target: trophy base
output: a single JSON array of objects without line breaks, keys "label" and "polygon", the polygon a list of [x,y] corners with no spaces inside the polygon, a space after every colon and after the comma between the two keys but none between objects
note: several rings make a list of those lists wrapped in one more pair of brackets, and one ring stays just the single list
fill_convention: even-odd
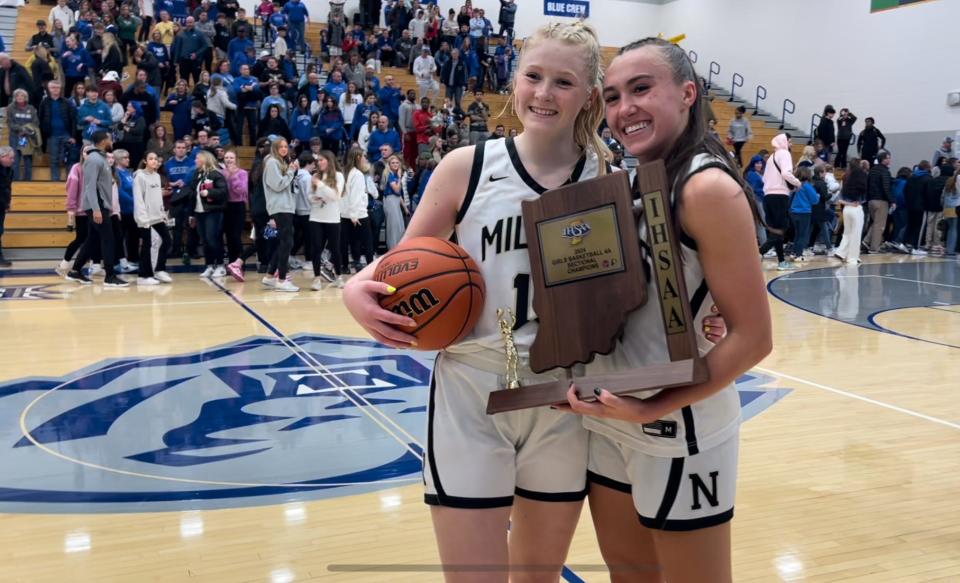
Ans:
[{"label": "trophy base", "polygon": [[589,401],[596,400],[592,389],[599,387],[618,395],[659,389],[672,388],[705,382],[709,377],[705,361],[700,358],[689,359],[651,365],[639,369],[621,372],[578,377],[534,385],[524,386],[518,389],[505,389],[492,392],[489,396],[486,412],[492,414],[529,408],[567,403],[566,394],[571,382],[588,391],[582,400]]}]

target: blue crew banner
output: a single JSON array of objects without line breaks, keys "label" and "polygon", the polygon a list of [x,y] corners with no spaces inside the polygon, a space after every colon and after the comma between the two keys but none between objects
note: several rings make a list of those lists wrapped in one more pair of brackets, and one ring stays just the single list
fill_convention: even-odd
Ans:
[{"label": "blue crew banner", "polygon": [[555,16],[577,18],[589,18],[589,0],[568,0],[562,1],[544,0],[544,14],[548,16]]}]

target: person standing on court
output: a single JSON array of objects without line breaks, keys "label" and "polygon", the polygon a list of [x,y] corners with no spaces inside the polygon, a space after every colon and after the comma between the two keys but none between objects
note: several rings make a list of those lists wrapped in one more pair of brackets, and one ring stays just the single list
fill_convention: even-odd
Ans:
[{"label": "person standing on court", "polygon": [[859,159],[854,158],[850,160],[849,168],[844,180],[841,195],[843,226],[843,235],[840,243],[835,252],[835,256],[847,263],[853,265],[861,263],[860,254],[864,216],[862,206],[866,199],[867,177],[866,173],[861,166]]},{"label": "person standing on court", "polygon": [[857,146],[861,159],[865,160],[872,166],[879,151],[885,147],[886,143],[886,139],[882,132],[875,126],[875,119],[868,116],[865,120],[865,129],[859,134]]},{"label": "person standing on court", "polygon": [[786,232],[790,225],[790,198],[791,190],[800,187],[800,181],[793,175],[793,164],[790,152],[790,139],[787,134],[778,134],[772,141],[775,151],[767,161],[763,174],[764,190],[764,215],[766,220],[768,235],[766,243],[760,248],[760,255],[764,254],[772,248],[776,250],[779,270],[783,271],[796,268],[793,264],[787,261],[784,254],[784,248]]},{"label": "person standing on court", "polygon": [[753,137],[752,130],[750,123],[744,116],[746,110],[745,106],[741,105],[735,111],[735,118],[731,120],[728,132],[728,138],[734,147],[735,158],[738,166],[742,168],[742,150],[745,144],[749,142]]},{"label": "person standing on court", "polygon": [[289,147],[286,139],[278,138],[272,143],[269,156],[265,158],[262,182],[268,213],[275,222],[278,233],[278,244],[270,261],[267,273],[262,280],[264,286],[279,291],[296,292],[300,289],[288,278],[289,259],[294,240],[294,214],[296,210],[296,198],[292,188],[299,169],[299,164],[296,158],[289,161]]},{"label": "person standing on court", "polygon": [[[836,114],[835,108],[831,105],[826,105],[815,135],[815,137],[821,141],[828,157],[832,154],[834,145],[836,141],[836,133],[833,119]],[[831,161],[828,158],[827,162]]]},{"label": "person standing on court", "polygon": [[112,148],[112,139],[109,133],[99,129],[91,137],[94,147],[89,153],[83,167],[83,181],[80,210],[88,212],[90,219],[88,235],[74,261],[73,268],[66,274],[66,279],[87,285],[93,282],[80,271],[88,260],[99,253],[102,257],[105,271],[104,287],[125,287],[130,284],[117,276],[114,271],[115,259],[115,243],[112,224],[109,218],[112,211],[113,189],[113,176],[106,155]]},{"label": "person standing on court", "polygon": [[889,152],[881,151],[876,157],[877,163],[870,169],[867,179],[867,207],[869,216],[867,230],[867,246],[870,253],[878,253],[883,242],[883,238],[889,215],[896,207],[892,191],[892,178],[889,168],[892,161]]},{"label": "person standing on court", "polygon": [[[2,236],[4,231],[5,215],[11,209],[12,198],[13,167],[15,159],[15,151],[9,146],[0,147],[0,241],[2,241]],[[2,242],[0,242],[0,267],[10,267],[12,263],[3,256]]]}]

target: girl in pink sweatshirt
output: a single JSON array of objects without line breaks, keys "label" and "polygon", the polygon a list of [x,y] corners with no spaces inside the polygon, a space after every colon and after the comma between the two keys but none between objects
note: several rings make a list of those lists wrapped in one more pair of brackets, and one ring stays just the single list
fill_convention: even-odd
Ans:
[{"label": "girl in pink sweatshirt", "polygon": [[764,198],[763,202],[768,234],[767,240],[760,248],[761,256],[771,249],[776,251],[779,271],[795,269],[795,264],[787,261],[784,252],[785,235],[790,225],[790,196],[792,188],[800,188],[800,181],[793,175],[793,164],[790,152],[790,138],[785,134],[778,134],[771,142],[775,150],[767,161],[763,176]]},{"label": "girl in pink sweatshirt", "polygon": [[88,153],[92,146],[83,149],[80,161],[71,167],[66,183],[66,195],[67,225],[74,230],[75,237],[66,248],[63,258],[56,270],[59,274],[64,275],[71,269],[74,255],[80,248],[87,236],[89,227],[89,220],[85,211],[79,209],[81,197],[81,192],[83,181],[83,174],[82,167]]}]

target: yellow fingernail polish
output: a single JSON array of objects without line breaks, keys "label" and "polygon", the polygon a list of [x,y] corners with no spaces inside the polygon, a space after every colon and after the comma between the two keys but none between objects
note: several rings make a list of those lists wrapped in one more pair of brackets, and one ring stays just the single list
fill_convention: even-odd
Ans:
[{"label": "yellow fingernail polish", "polygon": [[387,290],[389,294],[392,294],[396,292],[397,291],[395,287],[391,286],[388,285]]}]

